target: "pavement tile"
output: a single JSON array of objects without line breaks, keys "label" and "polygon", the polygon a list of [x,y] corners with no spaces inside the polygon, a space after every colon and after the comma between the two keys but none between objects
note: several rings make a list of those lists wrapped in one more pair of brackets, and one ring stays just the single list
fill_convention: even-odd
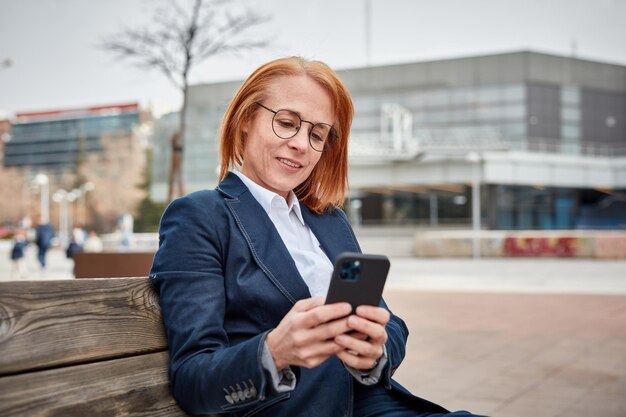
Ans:
[{"label": "pavement tile", "polygon": [[[406,322],[411,332],[407,350],[407,358],[396,374],[398,380],[418,395],[440,403],[450,409],[466,409],[497,417],[557,416],[578,417],[613,415],[624,417],[626,412],[619,414],[626,406],[626,338],[620,336],[626,325],[626,296],[470,293],[414,292],[399,291],[386,294],[387,301]],[[594,409],[590,404],[602,403]],[[467,307],[473,305],[481,306],[473,309]]]}]

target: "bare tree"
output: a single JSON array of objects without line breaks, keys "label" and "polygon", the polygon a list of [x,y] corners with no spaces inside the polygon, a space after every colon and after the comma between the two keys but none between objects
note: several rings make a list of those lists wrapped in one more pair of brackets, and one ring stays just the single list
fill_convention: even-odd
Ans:
[{"label": "bare tree", "polygon": [[247,51],[263,48],[268,45],[268,40],[250,39],[251,29],[265,23],[269,18],[247,9],[233,13],[227,9],[227,2],[222,0],[192,0],[187,10],[176,1],[170,1],[163,7],[156,10],[151,28],[133,29],[128,28],[119,33],[102,40],[99,47],[114,54],[119,58],[129,60],[139,67],[160,70],[182,93],[183,100],[178,130],[171,137],[171,165],[168,177],[168,202],[175,196],[174,183],[178,186],[177,195],[184,195],[182,172],[182,165],[185,137],[188,98],[189,76],[193,67],[211,57],[224,54],[240,54]]}]

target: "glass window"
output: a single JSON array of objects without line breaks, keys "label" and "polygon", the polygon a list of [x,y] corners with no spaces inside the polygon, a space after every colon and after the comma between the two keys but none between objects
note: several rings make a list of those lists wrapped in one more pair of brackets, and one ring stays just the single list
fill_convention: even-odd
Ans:
[{"label": "glass window", "polygon": [[522,122],[520,123],[506,123],[501,125],[501,131],[505,138],[512,139],[518,139],[522,138],[526,136],[526,124]]},{"label": "glass window", "polygon": [[579,88],[575,87],[561,87],[561,101],[563,104],[576,105],[580,105],[580,92]]},{"label": "glass window", "polygon": [[563,107],[565,106],[561,107],[561,120],[564,121],[575,122],[579,122],[580,120],[580,109],[576,107]]},{"label": "glass window", "polygon": [[504,98],[505,101],[523,101],[525,98],[525,86],[521,84],[517,85],[508,85],[503,88]]},{"label": "glass window", "polygon": [[407,107],[415,109],[419,109],[425,106],[427,100],[427,96],[422,92],[412,91],[404,98],[404,103]]},{"label": "glass window", "polygon": [[481,121],[484,120],[489,120],[500,119],[504,117],[504,108],[500,105],[492,105],[488,106],[484,105],[478,105],[475,111],[476,113],[476,118]]},{"label": "glass window", "polygon": [[473,88],[460,88],[451,90],[451,103],[454,105],[467,105],[472,104],[475,100],[475,92]]},{"label": "glass window", "polygon": [[474,117],[474,111],[471,109],[466,108],[464,109],[456,109],[450,112],[450,114],[452,121],[457,122],[469,122],[473,121]]},{"label": "glass window", "polygon": [[565,124],[561,126],[561,136],[565,139],[580,139],[580,127],[576,125],[567,125]]},{"label": "glass window", "polygon": [[380,117],[368,116],[364,116],[362,117],[355,117],[353,125],[353,129],[358,130],[378,130],[380,127]]},{"label": "glass window", "polygon": [[364,96],[366,97],[355,97],[354,102],[355,111],[358,115],[359,112],[364,112],[379,111],[380,107],[380,102],[376,97]]},{"label": "glass window", "polygon": [[476,100],[480,103],[495,103],[503,100],[502,99],[503,93],[502,88],[495,86],[484,86],[478,88],[476,92]]},{"label": "glass window", "polygon": [[448,90],[435,90],[426,92],[425,103],[426,107],[446,107],[449,102],[449,97]]},{"label": "glass window", "polygon": [[444,110],[445,111],[429,111],[423,113],[423,121],[428,124],[431,123],[439,124],[446,123],[450,122],[450,116],[448,112]]},{"label": "glass window", "polygon": [[525,117],[526,109],[524,105],[509,105],[504,107],[504,117],[508,119],[525,119]]}]

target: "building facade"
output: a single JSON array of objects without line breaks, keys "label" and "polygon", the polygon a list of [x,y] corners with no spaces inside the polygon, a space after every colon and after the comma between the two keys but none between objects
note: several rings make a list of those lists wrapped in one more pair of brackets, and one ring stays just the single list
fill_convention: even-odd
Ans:
[{"label": "building facade", "polygon": [[[356,112],[350,139],[350,197],[347,209],[353,221],[368,224],[419,224],[437,226],[469,223],[472,213],[472,197],[480,195],[482,224],[492,229],[626,228],[626,66],[524,51],[512,53],[342,70],[338,72],[352,94]],[[217,133],[220,120],[240,81],[193,86],[190,95],[184,174],[190,190],[215,186],[218,167]],[[154,167],[154,194],[158,199],[162,194],[159,184],[164,177],[160,167]]]},{"label": "building facade", "polygon": [[105,134],[123,134],[130,135],[140,122],[139,106],[135,103],[101,106],[78,109],[71,109],[40,112],[18,113],[12,123],[12,139],[5,145],[4,163],[5,167],[28,167],[47,170],[74,170],[85,154],[102,151],[101,137]]},{"label": "building facade", "polygon": [[[11,132],[3,138],[4,148],[0,176],[0,222],[15,223],[26,217],[35,218],[41,215],[50,219],[53,225],[67,235],[68,224],[79,223],[102,232],[112,231],[119,217],[127,213],[132,213],[145,193],[137,187],[144,179],[147,139],[145,116],[136,102],[74,109],[67,109],[39,112],[19,113],[11,123]],[[49,198],[45,201],[43,195]]]}]

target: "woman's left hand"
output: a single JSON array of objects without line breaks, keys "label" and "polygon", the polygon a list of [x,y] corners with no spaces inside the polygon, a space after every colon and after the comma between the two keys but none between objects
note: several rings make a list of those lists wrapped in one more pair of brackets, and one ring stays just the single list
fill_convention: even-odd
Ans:
[{"label": "woman's left hand", "polygon": [[349,317],[347,321],[349,328],[357,333],[351,334],[342,334],[335,337],[335,342],[345,348],[345,349],[335,355],[348,366],[357,369],[365,370],[373,368],[383,354],[383,346],[387,340],[387,334],[385,327],[390,318],[390,313],[386,310],[380,307],[361,305],[356,310],[356,314]]}]

